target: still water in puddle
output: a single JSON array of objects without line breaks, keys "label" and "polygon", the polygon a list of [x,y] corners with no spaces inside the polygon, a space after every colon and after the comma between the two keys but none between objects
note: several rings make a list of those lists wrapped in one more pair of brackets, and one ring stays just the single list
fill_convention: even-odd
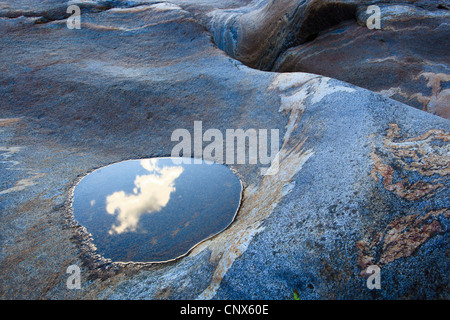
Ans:
[{"label": "still water in puddle", "polygon": [[153,159],[129,160],[104,167],[90,173],[79,182],[74,189],[73,200],[73,212],[75,220],[91,234],[98,253],[112,261],[155,262],[167,261],[182,256],[198,243],[222,231],[231,224],[240,205],[242,187],[240,181],[227,166],[204,161],[199,164],[185,158],[183,163],[173,161],[172,158],[151,158]]}]

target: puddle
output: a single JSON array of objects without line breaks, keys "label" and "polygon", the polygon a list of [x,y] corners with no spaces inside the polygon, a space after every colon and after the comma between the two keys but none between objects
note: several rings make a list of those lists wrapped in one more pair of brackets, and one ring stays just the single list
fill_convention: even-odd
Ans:
[{"label": "puddle", "polygon": [[175,259],[186,254],[197,244],[219,233],[228,227],[233,221],[240,204],[242,188],[241,182],[227,166],[196,159],[202,163],[194,163],[186,157],[180,165],[180,158],[151,158],[153,159],[130,160],[103,167],[87,175],[74,187],[73,202],[73,212],[75,220],[91,234],[98,253],[105,258],[122,262],[161,262]]}]

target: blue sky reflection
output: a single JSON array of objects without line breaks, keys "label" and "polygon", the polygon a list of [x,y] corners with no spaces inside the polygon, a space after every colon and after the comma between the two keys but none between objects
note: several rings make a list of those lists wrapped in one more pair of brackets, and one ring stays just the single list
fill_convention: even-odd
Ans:
[{"label": "blue sky reflection", "polygon": [[124,161],[98,169],[84,177],[74,189],[73,210],[75,219],[91,234],[99,254],[114,261],[157,262],[170,260],[185,254],[198,243],[224,230],[233,220],[240,203],[242,188],[240,181],[227,166],[219,164],[198,164],[173,162],[171,158],[155,158],[149,159]]}]

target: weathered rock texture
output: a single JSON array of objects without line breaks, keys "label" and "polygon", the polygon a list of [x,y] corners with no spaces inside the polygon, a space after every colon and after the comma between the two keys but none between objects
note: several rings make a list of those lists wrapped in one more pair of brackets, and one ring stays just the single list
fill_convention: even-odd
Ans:
[{"label": "weathered rock texture", "polygon": [[[68,30],[64,20],[50,19],[45,23],[34,15],[0,18],[0,85],[0,212],[0,297],[4,299],[68,298],[125,299],[291,299],[295,289],[302,299],[448,299],[449,264],[449,121],[344,82],[315,74],[264,72],[250,68],[231,58],[215,46],[204,22],[210,19],[214,5],[206,2],[175,1],[168,3],[118,2],[109,8],[83,13],[81,30]],[[224,232],[200,245],[188,255],[174,262],[151,265],[122,265],[108,262],[96,255],[89,236],[72,219],[70,211],[71,191],[78,180],[92,170],[125,159],[169,156],[174,145],[170,136],[177,127],[192,130],[195,120],[202,121],[204,129],[280,129],[280,172],[271,176],[260,176],[260,165],[232,165],[245,186],[242,205],[235,222]],[[372,264],[380,265],[382,274],[382,290],[371,291],[366,286],[366,267]],[[68,290],[66,268],[72,264],[80,265],[82,272],[82,290]],[[243,13],[264,19],[258,8],[245,7]],[[237,0],[220,4],[235,7]]]},{"label": "weathered rock texture", "polygon": [[[448,118],[450,117],[450,100],[447,85],[450,79],[448,50],[450,38],[450,16],[448,3],[437,1],[398,1],[394,4],[386,4],[390,1],[379,2],[355,0],[267,1],[254,1],[246,7],[230,10],[218,10],[210,13],[210,20],[207,24],[218,46],[233,57],[253,68],[283,72],[307,72],[329,76],[341,80],[372,90],[417,108]],[[378,4],[381,11],[381,30],[370,29],[365,25],[370,15],[366,13],[368,6],[374,3]]]},{"label": "weathered rock texture", "polygon": [[358,14],[358,24],[353,21],[343,23],[319,36],[313,41],[287,50],[278,59],[273,69],[280,72],[293,71],[303,71],[325,75],[349,82],[380,93],[402,102],[446,118],[450,118],[450,92],[447,85],[450,80],[449,57],[446,51],[450,46],[450,14],[448,10],[429,11],[411,6],[400,6],[381,6],[381,30],[369,30],[365,24],[367,17],[362,7]]}]

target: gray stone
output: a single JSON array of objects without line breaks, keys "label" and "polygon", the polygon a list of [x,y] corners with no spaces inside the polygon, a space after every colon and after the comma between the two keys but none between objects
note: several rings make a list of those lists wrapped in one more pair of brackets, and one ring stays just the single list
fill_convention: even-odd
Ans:
[{"label": "gray stone", "polygon": [[[303,299],[448,299],[449,153],[449,121],[347,83],[315,74],[266,72],[249,68],[217,48],[204,24],[213,12],[208,5],[174,1],[173,4],[136,4],[82,14],[81,30],[71,30],[59,19],[36,25],[34,17],[1,18],[0,89],[0,187],[0,298],[5,299],[197,299],[292,299],[294,290]],[[166,264],[120,264],[108,262],[96,253],[88,234],[72,220],[70,204],[73,187],[84,176],[95,169],[121,160],[169,156],[174,145],[170,135],[177,128],[192,129],[196,120],[202,121],[204,129],[280,129],[280,168],[277,174],[261,176],[261,165],[230,165],[244,184],[243,202],[235,221],[227,230],[198,246],[187,256]],[[373,264],[381,266],[382,290],[371,291],[366,286],[366,268]],[[67,290],[67,267],[72,264],[81,266],[82,290]]]},{"label": "gray stone", "polygon": [[[253,1],[245,7],[228,10],[215,10],[208,14],[209,19],[205,22],[219,47],[233,57],[253,68],[282,72],[303,72],[319,74],[345,81],[377,92],[401,102],[446,118],[450,117],[450,101],[448,88],[449,74],[449,61],[446,49],[449,45],[449,24],[450,16],[448,3],[444,1],[382,1],[346,0],[334,1],[322,0],[300,1],[285,0],[279,1]],[[369,6],[376,4],[380,10],[380,30],[367,28],[366,23],[374,11],[367,12]]]}]

